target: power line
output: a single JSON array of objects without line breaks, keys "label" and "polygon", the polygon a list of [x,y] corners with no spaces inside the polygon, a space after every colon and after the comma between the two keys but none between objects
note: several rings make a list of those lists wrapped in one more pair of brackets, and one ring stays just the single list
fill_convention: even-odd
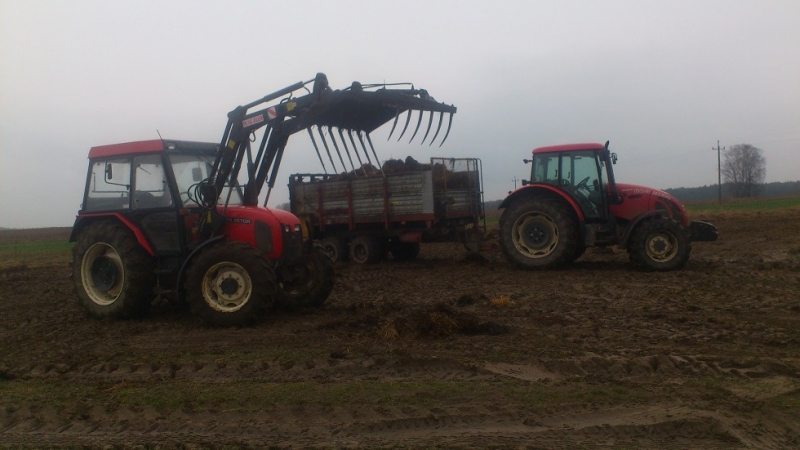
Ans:
[{"label": "power line", "polygon": [[722,203],[721,184],[721,151],[725,149],[725,147],[720,148],[719,141],[720,140],[718,140],[716,149],[712,147],[712,150],[716,150],[718,153],[718,199],[720,205]]}]

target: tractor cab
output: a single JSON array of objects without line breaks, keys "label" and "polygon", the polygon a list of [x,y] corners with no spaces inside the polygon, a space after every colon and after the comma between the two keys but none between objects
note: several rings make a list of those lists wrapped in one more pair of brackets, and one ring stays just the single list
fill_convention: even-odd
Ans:
[{"label": "tractor cab", "polygon": [[618,202],[614,180],[612,165],[617,156],[609,152],[606,146],[598,144],[572,144],[537,148],[533,152],[533,159],[525,161],[532,163],[530,181],[523,180],[523,185],[534,184],[542,184],[549,185],[564,192],[577,204],[587,222],[602,222],[608,219],[609,204]]}]

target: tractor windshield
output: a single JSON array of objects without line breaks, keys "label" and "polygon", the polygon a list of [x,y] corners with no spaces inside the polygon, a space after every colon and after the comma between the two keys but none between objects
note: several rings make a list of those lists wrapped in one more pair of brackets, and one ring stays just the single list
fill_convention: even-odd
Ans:
[{"label": "tractor windshield", "polygon": [[579,203],[587,216],[592,217],[598,217],[602,209],[602,161],[599,160],[597,152],[593,150],[582,150],[578,151],[541,153],[534,153],[531,178],[533,183],[542,183],[554,185],[571,194]]},{"label": "tractor windshield", "polygon": [[[180,154],[170,154],[169,157],[175,178],[180,194],[183,206],[189,208],[200,206],[197,193],[195,191],[197,187],[200,183],[208,178],[214,163],[215,155],[211,154],[193,153],[182,153]],[[228,204],[235,205],[242,205],[241,189],[237,183],[233,188],[227,183],[220,197],[221,201],[227,200],[230,194],[230,200]]]}]

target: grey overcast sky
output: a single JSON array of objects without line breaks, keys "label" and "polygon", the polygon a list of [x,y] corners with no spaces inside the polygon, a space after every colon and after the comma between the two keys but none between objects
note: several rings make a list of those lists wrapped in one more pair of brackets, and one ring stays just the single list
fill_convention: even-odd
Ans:
[{"label": "grey overcast sky", "polygon": [[[521,162],[536,147],[559,143],[611,141],[611,149],[618,153],[617,180],[660,188],[701,186],[717,183],[717,156],[711,147],[750,143],[765,150],[768,182],[800,180],[800,0],[476,1],[203,1],[199,0],[67,1],[0,0],[0,227],[21,228],[71,225],[81,203],[90,146],[157,138],[156,129],[165,138],[219,142],[228,111],[288,85],[326,73],[333,89],[348,87],[351,82],[410,82],[429,91],[437,100],[458,106],[451,133],[443,148],[385,142],[389,124],[373,134],[380,159],[413,157],[422,162],[432,156],[477,157],[483,160],[486,200],[501,199],[513,186],[513,179],[527,178],[530,169]],[[322,171],[308,136],[301,133],[290,139],[279,178],[286,181],[291,173]],[[271,196],[271,206],[289,200],[283,181]]]}]

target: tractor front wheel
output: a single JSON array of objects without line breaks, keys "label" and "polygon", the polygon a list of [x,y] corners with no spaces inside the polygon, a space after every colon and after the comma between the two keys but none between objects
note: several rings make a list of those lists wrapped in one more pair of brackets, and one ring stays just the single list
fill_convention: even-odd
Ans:
[{"label": "tractor front wheel", "polygon": [[195,257],[187,271],[185,286],[186,299],[193,313],[210,325],[219,326],[241,326],[250,325],[260,321],[272,306],[276,292],[275,274],[266,259],[262,257],[258,250],[247,244],[236,242],[221,242],[203,251]]},{"label": "tractor front wheel", "polygon": [[637,266],[656,271],[667,271],[679,269],[685,265],[689,258],[691,250],[691,245],[689,240],[685,235],[681,226],[675,220],[666,218],[656,218],[639,224],[633,234],[628,247],[629,258]]},{"label": "tractor front wheel", "polygon": [[329,296],[334,286],[334,274],[333,263],[325,249],[316,245],[310,251],[305,263],[286,267],[280,272],[281,278],[278,285],[279,289],[278,296],[280,305],[288,309],[296,309],[304,307],[321,307]]},{"label": "tractor front wheel", "polygon": [[556,201],[539,198],[518,200],[505,210],[501,217],[499,227],[499,243],[503,252],[512,262],[521,267],[530,269],[553,268],[572,262],[578,253],[578,226],[572,212]]},{"label": "tractor front wheel", "polygon": [[72,276],[81,305],[94,317],[121,319],[143,316],[148,310],[154,297],[155,275],[153,269],[153,259],[141,246],[130,229],[119,223],[111,221],[102,221],[91,224],[81,232],[73,249]]}]

